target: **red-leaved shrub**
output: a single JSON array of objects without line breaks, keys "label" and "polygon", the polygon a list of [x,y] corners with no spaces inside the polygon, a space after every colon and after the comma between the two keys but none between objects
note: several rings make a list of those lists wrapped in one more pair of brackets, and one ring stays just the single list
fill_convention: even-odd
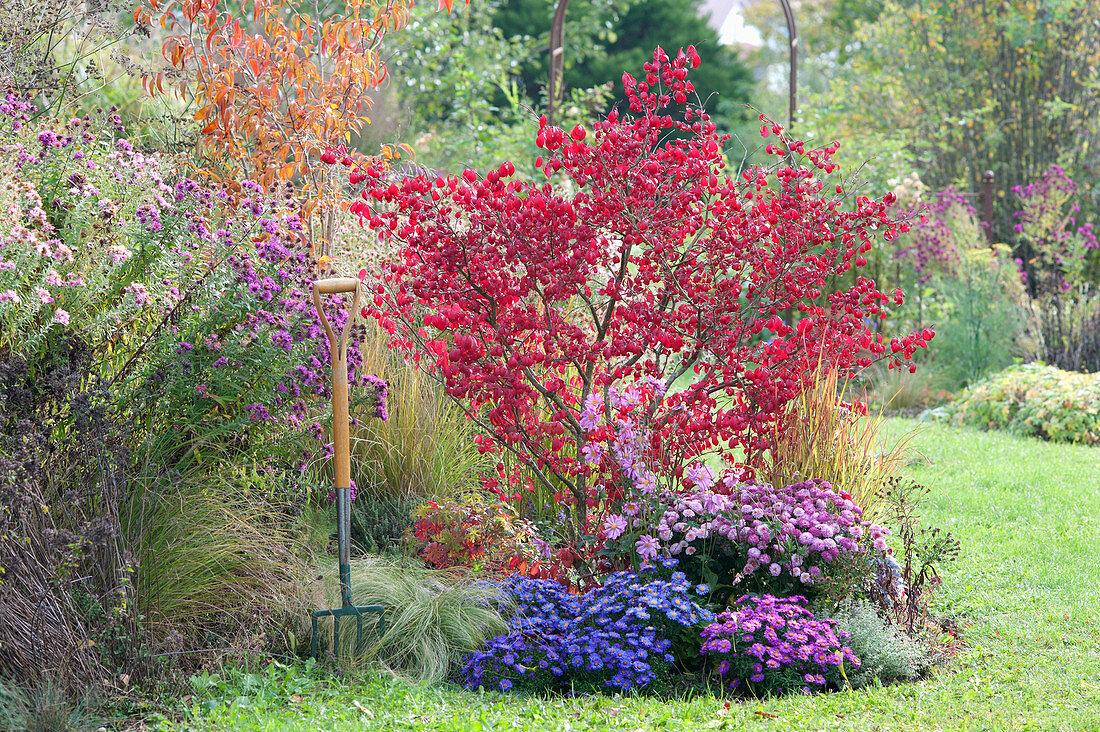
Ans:
[{"label": "red-leaved shrub", "polygon": [[[570,541],[589,534],[587,510],[604,500],[611,461],[594,458],[593,443],[613,444],[615,427],[588,432],[582,424],[586,405],[611,426],[625,409],[645,435],[648,468],[679,477],[689,461],[740,446],[749,467],[758,461],[788,404],[821,361],[846,374],[885,357],[899,366],[933,336],[929,330],[887,340],[873,328],[885,305],[902,301],[901,291],[886,295],[869,279],[847,273],[863,266],[877,236],[889,241],[908,226],[889,217],[892,193],[880,200],[846,196],[839,185],[827,183],[837,142],[814,150],[765,119],[761,131],[776,165],[728,173],[721,149],[724,142],[702,108],[687,102],[694,90],[687,74],[699,59],[691,47],[672,58],[658,48],[640,80],[624,74],[631,115],[612,113],[589,130],[577,125],[570,133],[541,121],[536,143],[546,153],[535,161],[548,178],[541,186],[510,180],[515,168],[509,161],[484,175],[468,169],[460,176],[421,175],[392,181],[373,169],[355,210],[372,229],[403,248],[400,262],[389,267],[368,312],[378,318],[398,346],[416,358],[425,357],[444,387],[492,437],[482,448],[508,450],[573,513]],[[495,487],[507,496],[515,483],[496,481]],[[681,120],[671,116],[672,105],[686,105]]]}]

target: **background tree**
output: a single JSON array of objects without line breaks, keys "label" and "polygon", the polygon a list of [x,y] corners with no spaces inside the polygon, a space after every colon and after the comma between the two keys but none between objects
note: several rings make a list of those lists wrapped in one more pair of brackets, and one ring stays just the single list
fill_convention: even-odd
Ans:
[{"label": "background tree", "polygon": [[[391,59],[388,64],[392,85],[378,101],[369,139],[379,142],[396,138],[409,141],[414,150],[416,163],[435,170],[460,171],[467,167],[485,167],[504,158],[515,161],[519,176],[531,178],[539,172],[531,164],[537,152],[529,128],[541,105],[539,98],[530,96],[521,81],[523,66],[534,63],[539,52],[530,36],[506,36],[493,22],[501,3],[487,0],[456,9],[447,16],[425,6],[414,6],[409,25],[387,38]],[[607,84],[591,89],[572,89],[563,123],[575,124],[606,108]]]},{"label": "background tree", "polygon": [[[571,0],[566,17],[565,42],[565,88],[591,88],[609,80],[614,80],[613,96],[608,105],[626,109],[626,94],[620,79],[624,70],[638,68],[650,58],[653,48],[659,45],[668,49],[694,45],[705,62],[698,70],[693,82],[701,99],[710,100],[707,107],[719,129],[741,128],[749,116],[743,106],[751,97],[752,73],[739,59],[735,50],[720,43],[718,34],[700,13],[700,0],[664,0],[640,3]],[[507,0],[496,15],[495,23],[506,36],[531,35],[538,39],[539,48],[547,48],[550,24],[555,4],[550,0]],[[530,95],[536,98],[548,81],[549,59],[544,51],[522,67],[523,81]]]},{"label": "background tree", "polygon": [[[368,93],[384,81],[388,73],[379,49],[385,35],[408,22],[407,0],[335,0],[305,8],[292,0],[253,0],[240,7],[220,0],[177,1],[149,0],[133,12],[139,24],[158,24],[169,31],[162,53],[176,69],[188,73],[177,81],[178,93],[196,104],[195,119],[204,123],[198,151],[211,175],[220,169],[226,181],[254,180],[267,187],[278,181],[294,181],[301,198],[311,244],[324,255],[331,247],[336,213],[342,208],[341,182],[345,175],[336,175],[333,164],[361,165],[345,145],[369,120],[365,113],[373,103]],[[150,93],[164,93],[164,72],[142,79]],[[387,147],[381,154],[386,159],[400,154]]]},{"label": "background tree", "polygon": [[[935,189],[954,184],[965,190],[977,190],[984,170],[995,172],[997,198],[1008,201],[1010,189],[1036,180],[1053,162],[1090,180],[1097,163],[1097,114],[1100,110],[1100,6],[1086,0],[1033,0],[1029,2],[925,0],[912,3],[888,2],[874,22],[859,26],[855,39],[860,49],[832,80],[827,93],[815,95],[806,105],[821,109],[816,127],[844,140],[872,140],[849,149],[849,160],[876,154],[876,145],[892,137],[905,153],[895,174],[903,173],[905,164],[918,168],[926,184]],[[994,235],[999,240],[1012,241],[1010,205],[995,206]]]},{"label": "background tree", "polygon": [[[792,0],[791,5],[798,31],[798,58],[800,99],[806,91],[825,91],[829,82],[860,48],[854,34],[859,25],[875,21],[882,9],[882,3],[871,0]],[[786,81],[789,65],[788,30],[781,3],[776,0],[762,0],[747,5],[741,12],[747,26],[755,28],[760,33],[761,45],[746,52],[746,62],[755,72],[760,85],[754,97],[763,112],[777,115],[786,108],[788,91]]]}]

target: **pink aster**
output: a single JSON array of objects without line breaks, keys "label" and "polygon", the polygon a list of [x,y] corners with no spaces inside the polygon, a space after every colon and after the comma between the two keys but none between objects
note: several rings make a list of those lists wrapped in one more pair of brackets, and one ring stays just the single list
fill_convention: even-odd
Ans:
[{"label": "pink aster", "polygon": [[605,520],[603,525],[606,538],[612,540],[616,539],[624,533],[627,527],[627,521],[623,516],[616,514],[611,514]]},{"label": "pink aster", "polygon": [[587,432],[593,431],[599,426],[601,406],[598,394],[590,394],[586,400],[584,408],[580,415],[579,423],[582,429]]},{"label": "pink aster", "polygon": [[657,539],[650,535],[643,535],[636,541],[635,545],[638,555],[643,559],[652,559],[657,556],[660,544]]},{"label": "pink aster", "polygon": [[119,263],[124,262],[131,258],[132,254],[130,250],[123,245],[111,245],[106,250],[113,263]]},{"label": "pink aster", "polygon": [[586,443],[581,449],[582,454],[586,463],[590,465],[596,465],[602,460],[603,454],[603,447],[598,443]]},{"label": "pink aster", "polygon": [[657,489],[657,479],[655,474],[649,471],[645,471],[640,475],[635,484],[637,490],[644,495],[650,495]]},{"label": "pink aster", "polygon": [[685,475],[698,490],[705,491],[711,489],[714,484],[714,472],[710,467],[703,464],[696,464],[686,468]]}]

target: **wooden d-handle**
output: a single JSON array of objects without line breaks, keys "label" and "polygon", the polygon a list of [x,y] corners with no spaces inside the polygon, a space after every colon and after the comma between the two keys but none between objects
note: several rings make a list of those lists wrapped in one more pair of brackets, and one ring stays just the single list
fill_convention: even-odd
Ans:
[{"label": "wooden d-handle", "polygon": [[[328,337],[334,363],[338,357],[342,360],[346,359],[346,351],[348,338],[353,324],[359,312],[359,303],[361,292],[361,283],[359,279],[350,277],[338,277],[314,281],[313,285],[312,298],[317,312]],[[321,294],[333,294],[354,292],[348,318],[338,340],[324,312],[320,297]]]},{"label": "wooden d-handle", "polygon": [[322,294],[329,294],[351,292],[357,290],[360,284],[360,280],[352,277],[335,277],[327,279],[314,281],[314,291],[318,291]]},{"label": "wooden d-handle", "polygon": [[[332,364],[334,478],[338,499],[338,522],[341,531],[346,531],[348,519],[345,503],[347,490],[350,486],[350,460],[347,361],[347,343],[353,325],[359,313],[359,303],[361,292],[361,282],[355,278],[342,277],[313,281],[312,299],[328,338]],[[325,315],[320,294],[332,294],[354,292],[346,323],[338,339]],[[346,564],[346,542],[341,541],[341,562]]]}]

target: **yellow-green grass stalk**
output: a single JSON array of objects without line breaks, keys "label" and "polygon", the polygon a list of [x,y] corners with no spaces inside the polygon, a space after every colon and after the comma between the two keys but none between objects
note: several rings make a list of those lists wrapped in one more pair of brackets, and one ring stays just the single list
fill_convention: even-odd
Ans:
[{"label": "yellow-green grass stalk", "polygon": [[388,382],[388,420],[382,421],[358,409],[354,414],[356,421],[351,430],[352,452],[352,476],[359,490],[374,496],[393,498],[412,496],[424,499],[451,496],[477,485],[479,476],[491,463],[487,457],[479,453],[474,442],[476,427],[465,416],[461,408],[452,402],[423,370],[405,361],[387,346],[385,335],[372,323],[361,347],[363,372],[377,375]]},{"label": "yellow-green grass stalk", "polygon": [[808,479],[825,479],[839,492],[846,492],[863,508],[865,518],[874,519],[880,515],[882,507],[881,490],[887,479],[904,465],[904,454],[911,435],[887,445],[882,435],[883,415],[879,414],[862,414],[844,402],[849,383],[840,378],[835,369],[819,367],[807,385],[789,405],[781,427],[774,431],[760,477],[774,485],[785,485]]}]

